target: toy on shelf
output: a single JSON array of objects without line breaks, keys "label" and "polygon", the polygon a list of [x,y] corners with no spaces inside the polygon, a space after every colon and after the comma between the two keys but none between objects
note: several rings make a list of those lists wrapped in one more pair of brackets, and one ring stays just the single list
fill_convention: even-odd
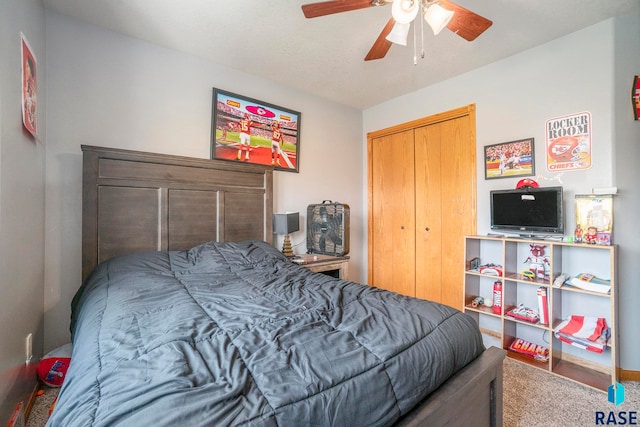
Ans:
[{"label": "toy on shelf", "polygon": [[532,323],[537,323],[539,320],[539,315],[535,310],[521,304],[505,313],[505,315],[512,317],[516,319]]},{"label": "toy on shelf", "polygon": [[480,296],[478,296],[472,300],[471,305],[472,307],[476,308],[480,305],[483,305],[484,303],[484,298]]},{"label": "toy on shelf", "polygon": [[522,278],[525,279],[533,281],[535,278],[535,274],[533,271],[529,270],[522,270],[521,273]]},{"label": "toy on shelf", "polygon": [[492,263],[488,263],[490,264],[481,265],[479,268],[479,272],[482,274],[492,275],[497,276],[502,276],[503,274],[503,269],[501,265],[494,264]]},{"label": "toy on shelf", "polygon": [[582,243],[582,238],[583,232],[582,228],[580,224],[577,224],[574,233],[574,242],[577,243]]},{"label": "toy on shelf", "polygon": [[594,226],[589,226],[587,229],[587,233],[585,237],[584,238],[584,243],[591,244],[596,244],[597,236],[597,228]]},{"label": "toy on shelf", "polygon": [[545,245],[535,244],[530,244],[530,256],[523,263],[529,263],[529,270],[534,273],[536,278],[544,279],[548,277],[549,273],[548,272],[549,261],[547,256],[545,256]]},{"label": "toy on shelf", "polygon": [[487,307],[492,307],[493,303],[492,299],[488,297],[478,296],[472,300],[471,305],[473,308],[477,308],[481,305],[483,305]]},{"label": "toy on shelf", "polygon": [[466,265],[466,269],[472,271],[478,271],[480,266],[480,259],[477,257],[475,257],[470,260],[468,260]]}]

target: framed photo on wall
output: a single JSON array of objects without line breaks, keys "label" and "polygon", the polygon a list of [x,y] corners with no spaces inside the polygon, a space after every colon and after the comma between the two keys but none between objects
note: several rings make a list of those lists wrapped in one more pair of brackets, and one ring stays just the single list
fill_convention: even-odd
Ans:
[{"label": "framed photo on wall", "polygon": [[211,157],[215,159],[272,166],[277,170],[299,172],[299,165],[300,143],[299,138],[301,113],[272,104],[214,88],[213,93]]},{"label": "framed photo on wall", "polygon": [[36,120],[37,112],[37,62],[34,54],[24,34],[21,33],[21,51],[22,83],[22,118],[24,127],[36,138],[37,133],[37,124]]},{"label": "framed photo on wall", "polygon": [[512,177],[527,176],[531,176],[535,174],[535,165],[534,138],[529,138],[525,139],[484,146],[485,164],[485,179],[507,178]]}]

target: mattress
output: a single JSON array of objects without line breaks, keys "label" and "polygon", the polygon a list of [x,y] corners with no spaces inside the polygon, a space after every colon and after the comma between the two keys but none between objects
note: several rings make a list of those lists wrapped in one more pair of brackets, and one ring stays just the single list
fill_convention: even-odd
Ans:
[{"label": "mattress", "polygon": [[207,243],[185,251],[139,253],[114,258],[99,265],[80,288],[73,300],[71,326],[73,347],[72,360],[48,426],[104,426],[108,425],[155,426],[195,425],[287,426],[291,425],[376,426],[391,425],[449,378],[485,350],[477,324],[468,316],[448,306],[406,296],[312,272],[287,260],[279,251],[263,241],[233,243]]}]

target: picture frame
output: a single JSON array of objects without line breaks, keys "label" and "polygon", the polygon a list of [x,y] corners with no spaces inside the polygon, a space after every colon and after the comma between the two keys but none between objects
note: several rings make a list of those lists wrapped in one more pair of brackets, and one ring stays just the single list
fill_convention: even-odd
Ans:
[{"label": "picture frame", "polygon": [[21,32],[21,78],[22,86],[21,90],[22,118],[24,128],[37,140],[37,124],[36,120],[37,116],[37,61],[34,53],[25,35]]},{"label": "picture frame", "polygon": [[640,76],[636,75],[634,77],[631,96],[632,100],[632,109],[633,107],[634,120],[640,120]]},{"label": "picture frame", "polygon": [[212,113],[211,158],[242,163],[258,164],[272,167],[276,170],[299,172],[300,148],[300,131],[301,113],[290,109],[216,88],[213,88]]},{"label": "picture frame", "polygon": [[610,245],[611,241],[613,221],[613,195],[576,194],[574,197],[575,201],[576,228],[574,232],[574,242],[581,243],[603,245]]},{"label": "picture frame", "polygon": [[484,147],[485,171],[485,179],[493,179],[531,176],[535,175],[535,155],[534,138],[523,139],[490,145]]}]

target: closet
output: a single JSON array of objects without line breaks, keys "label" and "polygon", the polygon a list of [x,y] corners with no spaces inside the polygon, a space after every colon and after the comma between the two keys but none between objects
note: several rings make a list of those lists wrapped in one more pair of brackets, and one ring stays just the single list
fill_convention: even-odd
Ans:
[{"label": "closet", "polygon": [[476,157],[475,134],[475,104],[374,132],[368,133],[368,283],[377,287],[420,298],[444,303],[458,309],[462,309],[463,269],[459,264],[464,257],[464,236],[476,233]]}]

